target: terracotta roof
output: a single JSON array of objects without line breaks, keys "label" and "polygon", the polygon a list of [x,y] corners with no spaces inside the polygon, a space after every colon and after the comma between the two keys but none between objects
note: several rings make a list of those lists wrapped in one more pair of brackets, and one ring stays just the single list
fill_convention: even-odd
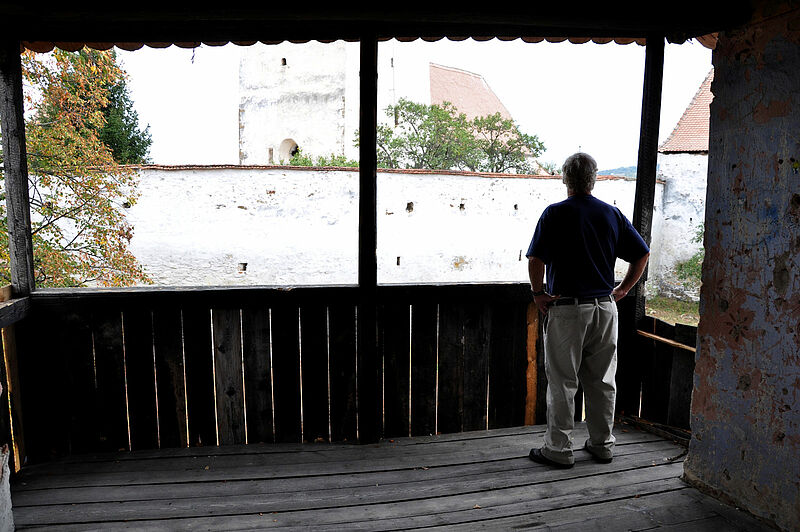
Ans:
[{"label": "terracotta roof", "polygon": [[713,68],[699,87],[698,91],[685,111],[671,134],[659,148],[660,153],[682,153],[707,152],[709,148],[709,136],[710,106],[713,96],[711,89],[711,83],[713,79]]},{"label": "terracotta roof", "polygon": [[508,119],[512,118],[509,112],[486,82],[482,76],[462,70],[430,63],[430,90],[431,104],[441,104],[449,101],[460,112],[465,114],[468,119],[500,113],[503,118]]}]

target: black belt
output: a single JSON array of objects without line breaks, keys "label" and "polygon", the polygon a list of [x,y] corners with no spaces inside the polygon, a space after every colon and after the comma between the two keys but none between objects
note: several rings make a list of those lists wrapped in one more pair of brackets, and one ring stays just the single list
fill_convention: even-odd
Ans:
[{"label": "black belt", "polygon": [[551,305],[556,306],[566,305],[583,304],[592,304],[610,301],[610,302],[614,302],[613,296],[609,295],[601,297],[593,298],[561,298],[556,300],[551,303]]}]

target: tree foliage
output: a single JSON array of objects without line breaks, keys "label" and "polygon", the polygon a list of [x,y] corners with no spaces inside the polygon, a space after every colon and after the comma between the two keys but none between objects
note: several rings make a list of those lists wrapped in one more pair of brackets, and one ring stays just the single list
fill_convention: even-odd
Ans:
[{"label": "tree foliage", "polygon": [[[99,140],[111,150],[114,160],[120,164],[140,164],[148,162],[149,152],[152,141],[148,126],[141,131],[138,121],[138,113],[134,109],[127,83],[127,76],[118,66],[114,50],[99,51],[86,48],[76,53],[55,52],[70,64],[64,66],[80,73],[82,67],[81,63],[98,65],[111,61],[116,68],[113,75],[97,78],[98,88],[104,97],[104,102],[99,106],[104,119],[93,126],[96,130]],[[54,122],[63,109],[57,105],[46,104],[41,109],[43,122]],[[75,79],[61,79],[67,90],[75,85]]]},{"label": "tree foliage", "polygon": [[121,164],[141,164],[149,161],[149,151],[152,141],[148,126],[141,130],[138,121],[138,114],[134,108],[127,85],[125,76],[121,76],[109,88],[108,105],[102,110],[106,121],[99,133],[100,139],[105,145],[111,149],[115,161]]},{"label": "tree foliage", "polygon": [[450,103],[426,105],[400,99],[397,104],[387,107],[386,114],[396,125],[392,126],[384,124],[378,125],[377,138],[378,166],[385,168],[451,169],[502,173],[512,171],[519,173],[528,173],[534,170],[531,160],[544,152],[544,146],[537,136],[523,133],[513,121],[502,117],[499,113],[475,118],[470,120]]},{"label": "tree foliage", "polygon": [[[98,51],[65,52],[57,49],[51,54],[44,55],[25,52],[22,56],[23,77],[26,85],[26,104],[32,115],[26,121],[26,128],[35,276],[37,287],[79,286],[92,283],[104,286],[120,286],[148,282],[147,276],[129,249],[133,228],[124,217],[124,209],[134,204],[138,196],[136,191],[137,177],[135,172],[117,162],[111,149],[102,140],[112,88],[124,80],[124,73],[115,62],[113,53]],[[8,255],[5,202],[0,207],[0,246],[0,276],[10,280]]]},{"label": "tree foliage", "polygon": [[[705,254],[705,250],[702,246],[692,257],[675,265],[675,273],[677,277],[683,284],[685,288],[693,290],[699,290],[702,283],[702,266]],[[704,237],[704,224],[700,223],[691,242],[702,244]]]}]

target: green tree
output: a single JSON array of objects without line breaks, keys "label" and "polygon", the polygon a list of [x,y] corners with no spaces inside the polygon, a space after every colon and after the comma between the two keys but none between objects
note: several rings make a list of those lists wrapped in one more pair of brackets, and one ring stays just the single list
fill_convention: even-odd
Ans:
[{"label": "green tree", "polygon": [[[124,286],[148,281],[147,275],[128,248],[134,229],[125,219],[124,208],[133,205],[137,198],[137,173],[114,160],[113,152],[100,138],[107,121],[105,111],[109,105],[111,88],[125,77],[111,53],[85,50],[77,54],[56,50],[50,55],[25,52],[22,56],[23,77],[28,88],[25,97],[32,116],[26,123],[26,132],[36,287],[84,285],[90,283],[106,286]],[[0,206],[0,277],[9,280],[6,216],[4,202]]]},{"label": "green tree", "polygon": [[[676,264],[675,269],[675,273],[677,277],[683,284],[684,288],[695,290],[699,290],[702,283],[702,266],[704,259],[704,248],[701,248],[691,257],[685,261]],[[704,224],[700,223],[691,242],[702,244],[704,239]]]},{"label": "green tree", "polygon": [[505,173],[512,169],[519,173],[529,173],[534,170],[529,160],[539,156],[544,150],[544,145],[536,136],[523,133],[511,119],[504,118],[498,113],[483,117],[476,117],[470,124],[472,133],[477,140],[477,162],[472,170],[500,173]]},{"label": "green tree", "polygon": [[122,76],[109,87],[108,105],[102,110],[106,121],[99,135],[100,140],[111,149],[115,161],[121,164],[140,164],[149,162],[149,151],[152,141],[148,125],[141,131],[138,121],[138,114],[134,108],[127,84],[126,77]]},{"label": "green tree", "polygon": [[468,169],[474,164],[476,139],[470,132],[469,122],[465,114],[459,113],[453,105],[447,102],[441,104],[425,105],[402,99],[396,104],[386,108],[386,115],[395,121],[396,127],[380,125],[377,132],[377,150],[378,166],[386,168],[445,169]]},{"label": "green tree", "polygon": [[[470,120],[450,103],[427,105],[400,99],[397,104],[385,108],[386,115],[394,125],[379,124],[377,130],[377,150],[378,168],[451,169],[501,173],[513,170],[522,173],[533,171],[532,159],[539,156],[544,150],[544,145],[536,136],[523,133],[513,121],[502,117],[499,113]],[[360,141],[356,134],[356,147]]]},{"label": "green tree", "polygon": [[[141,130],[138,121],[138,113],[134,109],[127,83],[127,76],[120,68],[116,68],[113,76],[97,80],[100,84],[98,88],[103,91],[105,102],[100,107],[104,119],[94,126],[100,141],[111,150],[114,160],[120,164],[140,164],[148,162],[149,151],[152,141],[148,126]],[[97,65],[109,61],[118,66],[116,55],[113,50],[101,51],[86,48],[74,53],[59,54],[64,67],[75,73],[81,72],[86,66]],[[63,109],[55,102],[46,102],[40,110],[43,122],[54,122]],[[65,78],[61,80],[69,90],[76,91],[80,89],[80,81],[76,78]]]}]

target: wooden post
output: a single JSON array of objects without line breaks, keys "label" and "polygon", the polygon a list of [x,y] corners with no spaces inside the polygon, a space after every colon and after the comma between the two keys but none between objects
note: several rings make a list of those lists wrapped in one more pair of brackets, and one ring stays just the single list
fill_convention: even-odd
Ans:
[{"label": "wooden post", "polygon": [[[664,36],[656,36],[647,39],[641,121],[634,209],[632,223],[649,246],[651,242],[651,233],[654,204],[658,149],[658,144],[663,76],[664,48]],[[644,282],[648,276],[646,270],[636,288],[637,307],[636,314],[637,323],[644,315]]]},{"label": "wooden post", "polygon": [[359,197],[359,298],[357,332],[357,378],[358,424],[359,438],[362,443],[376,442],[380,437],[381,427],[381,412],[379,371],[376,324],[377,278],[376,236],[377,226],[377,191],[376,187],[377,171],[376,146],[377,122],[377,38],[373,35],[365,35],[360,42],[360,130]]},{"label": "wooden post", "polygon": [[6,197],[7,219],[12,291],[14,297],[28,296],[34,288],[33,249],[32,242],[28,185],[28,176],[23,105],[22,80],[20,57],[20,43],[16,41],[1,41],[0,46],[0,115],[1,121],[4,174]]},{"label": "wooden post", "polygon": [[[654,35],[647,38],[643,92],[643,96],[634,209],[632,223],[648,245],[651,241],[651,231],[654,204],[663,72],[664,50],[664,35]],[[632,312],[621,312],[619,326],[619,367],[617,375],[618,390],[616,411],[630,415],[638,415],[641,376],[635,331],[638,324],[645,315],[645,304],[644,283],[647,277],[647,268],[635,287],[632,295],[635,308]],[[625,307],[628,302],[619,302]]]}]

